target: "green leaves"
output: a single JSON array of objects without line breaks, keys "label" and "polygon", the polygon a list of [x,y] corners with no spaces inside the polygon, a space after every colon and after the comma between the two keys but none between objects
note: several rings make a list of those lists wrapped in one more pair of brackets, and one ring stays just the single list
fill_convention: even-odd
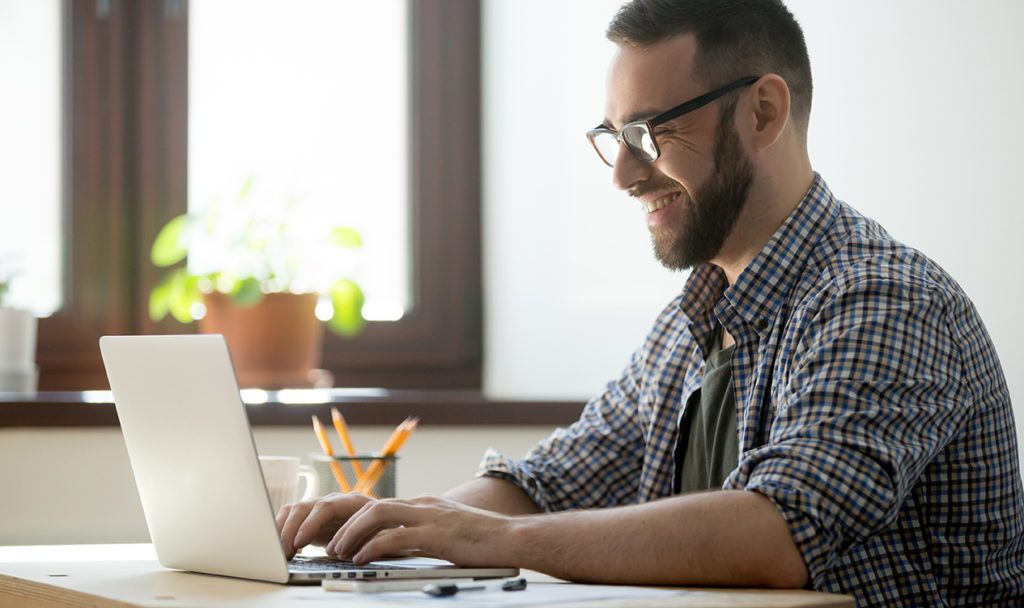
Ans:
[{"label": "green leaves", "polygon": [[169,313],[178,321],[182,323],[191,323],[193,319],[191,313],[193,305],[201,301],[201,292],[199,288],[200,277],[191,274],[184,268],[179,268],[166,276],[163,281],[152,290],[149,301],[149,310],[150,318],[155,321],[160,321]]},{"label": "green leaves", "polygon": [[3,306],[6,295],[10,291],[10,286],[13,280],[18,273],[15,271],[4,271],[3,267],[5,266],[5,260],[0,259],[0,306]]},{"label": "green leaves", "polygon": [[239,204],[244,200],[249,193],[254,179],[254,175],[248,176],[241,189],[237,200]]},{"label": "green leaves", "polygon": [[354,229],[347,227],[334,227],[328,235],[328,241],[333,245],[348,248],[359,248],[362,244],[362,240],[360,234]]},{"label": "green leaves", "polygon": [[[169,273],[151,292],[149,302],[149,315],[152,320],[160,321],[170,313],[178,322],[189,323],[193,321],[191,313],[192,305],[202,299],[198,288],[199,278],[191,274],[183,267]],[[184,239],[185,232],[188,228],[189,216],[179,215],[168,222],[158,234],[151,249],[151,260],[157,267],[169,267],[185,259],[187,252]]]},{"label": "green leaves", "polygon": [[328,321],[328,326],[335,332],[344,337],[351,337],[358,334],[365,325],[365,320],[362,315],[362,309],[365,299],[361,289],[354,281],[343,279],[336,282],[331,289],[331,300],[334,311],[333,317]]},{"label": "green leaves", "polygon": [[[364,296],[360,287],[350,279],[358,253],[363,244],[361,234],[353,228],[334,224],[325,217],[321,209],[305,210],[297,198],[264,194],[249,176],[244,182],[235,200],[213,201],[199,211],[174,217],[158,233],[149,254],[155,266],[168,269],[168,275],[150,292],[149,313],[154,322],[170,316],[183,323],[193,322],[192,313],[203,294],[214,290],[227,294],[239,306],[254,306],[269,292],[313,292],[330,297],[335,313],[327,326],[342,336],[356,336],[366,325],[362,313]],[[192,268],[181,264],[187,257]]]},{"label": "green leaves", "polygon": [[167,267],[184,260],[188,252],[184,245],[184,233],[188,225],[189,217],[185,215],[179,215],[168,222],[158,234],[151,249],[151,259],[154,265],[161,267]]},{"label": "green leaves", "polygon": [[261,283],[256,279],[251,277],[237,282],[230,293],[233,301],[240,306],[245,307],[251,306],[257,304],[263,297],[263,292],[261,288]]}]

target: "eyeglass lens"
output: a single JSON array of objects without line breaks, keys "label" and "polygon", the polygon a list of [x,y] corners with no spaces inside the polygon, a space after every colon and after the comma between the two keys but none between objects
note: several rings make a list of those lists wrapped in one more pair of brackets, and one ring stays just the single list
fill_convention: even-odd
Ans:
[{"label": "eyeglass lens", "polygon": [[620,139],[624,142],[631,153],[644,162],[651,162],[658,157],[658,151],[653,138],[645,123],[631,123],[623,128],[618,135],[610,131],[597,131],[593,133],[592,142],[604,162],[610,166],[614,166],[618,155]]}]

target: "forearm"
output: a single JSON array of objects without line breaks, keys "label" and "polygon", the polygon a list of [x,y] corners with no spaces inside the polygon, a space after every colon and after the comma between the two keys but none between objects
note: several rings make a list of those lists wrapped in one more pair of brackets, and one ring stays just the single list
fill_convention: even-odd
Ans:
[{"label": "forearm", "polygon": [[745,491],[716,491],[670,498],[645,504],[618,508],[567,512],[541,516],[512,518],[502,541],[514,555],[511,561],[520,566],[570,580],[597,582],[799,588],[807,585],[807,570],[782,516],[769,500],[757,493]]},{"label": "forearm", "polygon": [[513,483],[495,477],[478,477],[454,488],[445,493],[443,497],[474,507],[507,515],[525,515],[539,513],[541,510],[525,492]]}]

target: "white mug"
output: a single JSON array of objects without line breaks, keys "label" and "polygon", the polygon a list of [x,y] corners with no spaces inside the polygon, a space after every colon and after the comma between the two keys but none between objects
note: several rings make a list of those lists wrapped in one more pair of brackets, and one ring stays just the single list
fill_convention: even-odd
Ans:
[{"label": "white mug", "polygon": [[[275,516],[283,505],[293,503],[299,500],[307,500],[319,494],[319,476],[313,468],[305,465],[300,465],[299,457],[281,456],[260,456],[259,459],[267,489]],[[305,486],[300,498],[298,484],[299,478],[305,479]]]}]

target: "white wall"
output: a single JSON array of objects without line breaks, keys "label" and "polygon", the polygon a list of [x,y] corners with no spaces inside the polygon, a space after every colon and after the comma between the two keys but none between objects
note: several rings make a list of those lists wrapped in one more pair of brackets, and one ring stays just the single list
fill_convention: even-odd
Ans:
[{"label": "white wall", "polygon": [[[1017,107],[1024,94],[1020,63],[1024,55],[1024,3],[1013,0],[858,0],[790,0],[788,5],[804,27],[816,82],[809,138],[812,162],[838,196],[886,225],[895,236],[929,254],[957,278],[980,310],[999,353],[1015,400],[1018,431],[1024,437],[1024,328],[1016,308],[1024,298],[1024,285],[1016,246],[1024,217],[1016,174],[1024,164],[1024,115]],[[682,285],[683,276],[662,270],[653,259],[638,204],[612,187],[610,172],[599,163],[582,134],[603,118],[604,72],[613,45],[603,40],[603,30],[619,3],[615,1],[490,0],[485,2],[484,57],[484,217],[486,321],[485,387],[490,394],[508,397],[589,397],[618,372],[668,298]]]},{"label": "white wall", "polygon": [[617,374],[640,343],[657,313],[685,281],[685,275],[669,273],[652,260],[647,229],[638,204],[612,189],[610,171],[599,162],[583,134],[603,120],[605,72],[613,47],[602,36],[620,0],[516,0],[484,0],[483,59],[484,175],[485,387],[490,395],[506,397],[586,399]]},{"label": "white wall", "polygon": [[[119,428],[102,429],[0,429],[0,545],[148,542],[149,537]],[[397,493],[404,497],[429,492],[440,492],[471,478],[485,449],[491,445],[511,457],[521,457],[531,446],[551,431],[545,427],[490,428],[436,427],[425,425],[418,429],[404,447],[397,463]],[[255,441],[260,455],[305,455],[319,449],[310,428],[262,428],[254,429]],[[352,428],[354,442],[366,447],[383,445],[391,428],[358,426]]]}]

